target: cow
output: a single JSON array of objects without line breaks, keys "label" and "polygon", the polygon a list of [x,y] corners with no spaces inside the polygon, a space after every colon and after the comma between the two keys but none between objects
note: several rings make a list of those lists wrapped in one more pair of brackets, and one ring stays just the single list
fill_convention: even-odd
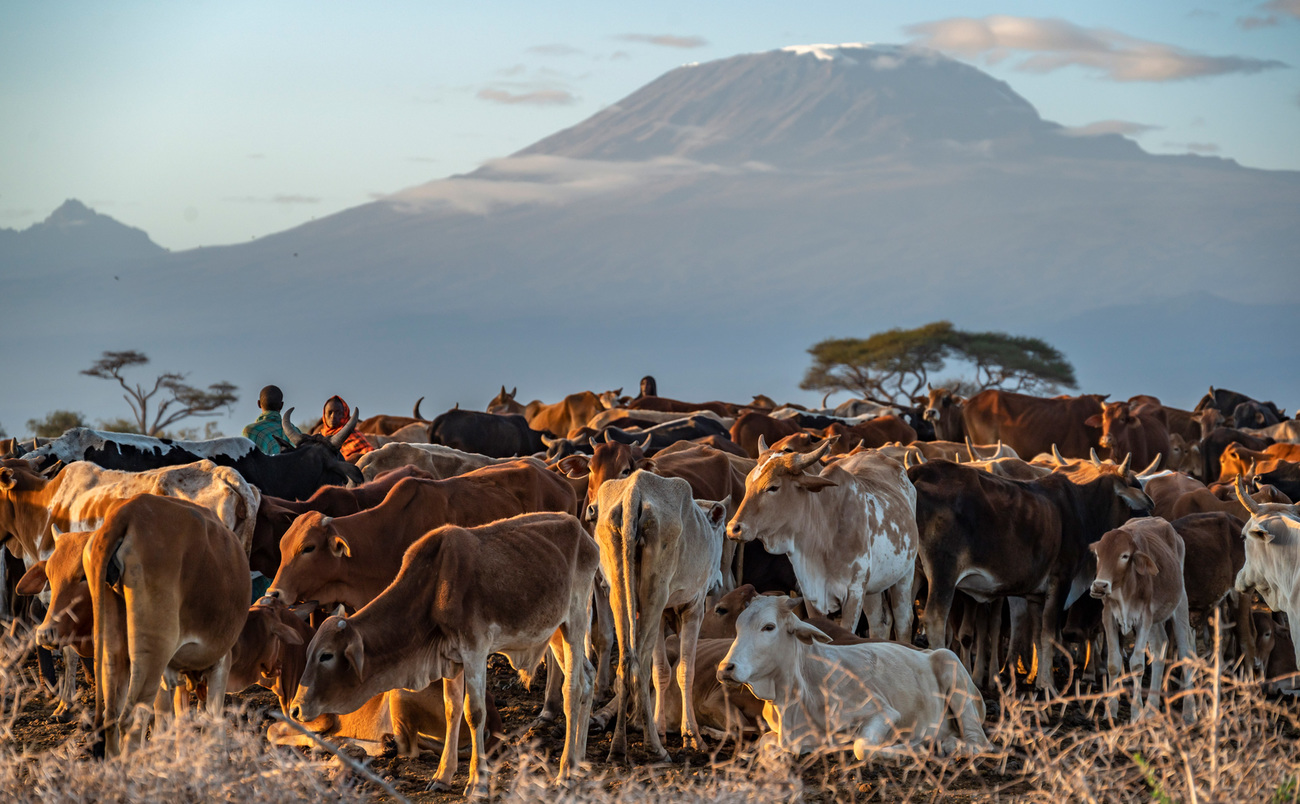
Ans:
[{"label": "cow", "polygon": [[1202,478],[1204,482],[1209,483],[1222,477],[1222,455],[1229,445],[1235,443],[1253,451],[1262,451],[1273,442],[1271,438],[1253,436],[1240,430],[1229,428],[1217,428],[1201,441],[1201,454],[1203,462]]},{"label": "cow", "polygon": [[1201,456],[1201,442],[1197,440],[1187,440],[1177,433],[1169,433],[1169,452],[1165,462],[1166,468],[1181,472],[1195,478],[1201,478],[1204,468],[1204,463]]},{"label": "cow", "polygon": [[135,707],[153,700],[161,682],[171,691],[179,687],[181,675],[207,681],[207,711],[218,716],[222,708],[233,646],[245,622],[251,589],[247,557],[236,535],[211,512],[185,500],[142,493],[120,504],[94,533],[84,551],[84,565],[93,606],[96,679],[95,729],[102,737],[104,754],[114,757],[123,751],[123,733],[129,731],[143,739],[148,718],[135,718]]},{"label": "cow", "polygon": [[1268,682],[1268,687],[1277,692],[1296,689],[1300,684],[1300,677],[1297,673],[1297,662],[1294,657],[1295,647],[1290,628],[1270,612],[1253,612],[1254,629],[1257,636],[1253,670]]},{"label": "cow", "polygon": [[[746,542],[760,540],[770,553],[788,555],[810,611],[828,616],[838,609],[843,626],[855,632],[860,613],[865,613],[872,637],[889,636],[888,610],[898,640],[909,641],[911,636],[914,570],[917,556],[916,493],[901,463],[870,451],[850,456],[822,469],[819,474],[805,474],[830,447],[825,443],[809,454],[773,454],[747,475],[745,497],[727,527],[727,538]],[[888,607],[881,597],[888,592]]]},{"label": "cow", "polygon": [[1269,438],[1278,443],[1293,444],[1300,444],[1300,419],[1291,419],[1263,428],[1257,428],[1243,427],[1243,431],[1255,436]]},{"label": "cow", "polygon": [[496,415],[526,415],[527,408],[516,400],[517,386],[507,393],[503,384],[500,391],[488,404],[485,408],[486,412]]},{"label": "cow", "polygon": [[424,397],[419,398],[413,408],[413,413],[411,417],[384,415],[374,416],[358,422],[355,431],[367,435],[392,436],[405,428],[412,427],[426,431],[429,420],[423,418],[420,413],[420,405]]},{"label": "cow", "polygon": [[[1196,489],[1181,496],[1173,504],[1171,514],[1177,518],[1199,513],[1218,512],[1226,513],[1244,520],[1249,519],[1249,511],[1235,499],[1223,500],[1209,489]],[[1275,487],[1263,486],[1251,495],[1253,500],[1260,503],[1289,504],[1292,500]]]},{"label": "cow", "polygon": [[[1290,622],[1296,622],[1300,615],[1300,506],[1258,503],[1248,495],[1241,479],[1237,477],[1235,484],[1238,499],[1251,515],[1243,530],[1246,539],[1245,562],[1235,581],[1236,591],[1244,593],[1254,588],[1271,610],[1285,613]],[[1297,664],[1300,665],[1300,644],[1294,650]]]},{"label": "cow", "polygon": [[445,525],[476,526],[523,513],[547,511],[576,512],[577,502],[571,485],[536,459],[526,458],[436,482],[411,478],[399,481],[378,506],[349,516],[329,517],[313,511],[301,515],[283,536],[280,545],[282,560],[267,594],[288,602],[314,599],[330,606],[340,602],[350,610],[358,610],[386,588],[401,567],[403,551],[429,530]]},{"label": "cow", "polygon": [[[946,388],[937,388],[927,385],[928,394],[924,401],[923,419],[932,425],[935,435],[935,439],[952,442],[961,441],[965,435],[962,412],[967,400]],[[923,400],[918,398],[918,404]]]},{"label": "cow", "polygon": [[367,482],[375,480],[378,476],[405,466],[415,467],[427,473],[434,479],[443,479],[461,474],[493,464],[508,461],[514,458],[495,458],[475,453],[464,452],[447,446],[431,444],[389,443],[360,457],[356,464]]},{"label": "cow", "polygon": [[565,673],[564,706],[566,734],[559,772],[567,779],[584,757],[593,672],[582,654],[600,549],[572,514],[525,514],[470,529],[448,525],[428,532],[406,550],[399,573],[385,591],[350,617],[333,616],[325,620],[309,647],[306,669],[289,712],[295,719],[306,722],[327,713],[353,712],[374,696],[389,689],[423,689],[438,679],[457,679],[445,690],[447,732],[434,786],[448,790],[456,770],[460,719],[467,710],[472,731],[468,791],[485,797],[487,777],[484,752],[486,661],[490,653],[503,652],[527,682],[549,645]]},{"label": "cow", "polygon": [[256,685],[269,686],[276,694],[282,709],[286,712],[304,668],[306,645],[315,632],[307,621],[317,608],[314,603],[290,607],[276,598],[262,596],[249,607],[245,624],[231,651],[231,665],[227,681],[227,690],[234,692]]},{"label": "cow", "polygon": [[[1103,601],[1103,615],[1107,644],[1108,686],[1115,689],[1123,671],[1123,655],[1120,634],[1136,633],[1128,668],[1135,677],[1130,721],[1135,723],[1144,716],[1142,687],[1146,653],[1149,648],[1153,657],[1151,680],[1145,704],[1154,710],[1159,707],[1168,638],[1165,623],[1172,620],[1176,651],[1179,659],[1188,660],[1195,654],[1195,641],[1190,624],[1188,596],[1184,582],[1186,546],[1178,533],[1167,521],[1157,517],[1144,517],[1128,521],[1089,546],[1097,559],[1097,573],[1090,589],[1091,596]],[[1195,721],[1194,696],[1184,696],[1183,715],[1188,724]],[[1119,695],[1107,698],[1106,713],[1113,720],[1118,713]],[[1190,689],[1192,670],[1189,664],[1184,670],[1184,689]]]},{"label": "cow", "polygon": [[617,423],[623,419],[637,420],[650,423],[652,425],[693,417],[705,417],[714,419],[729,429],[734,422],[734,417],[723,417],[712,411],[700,410],[684,412],[638,410],[634,411],[624,408],[611,408],[600,412],[585,423],[585,427],[595,431],[600,431],[611,425],[626,427]]},{"label": "cow", "polygon": [[1166,470],[1149,477],[1139,474],[1138,478],[1144,491],[1153,503],[1153,515],[1172,521],[1178,518],[1174,513],[1175,504],[1185,494],[1206,488],[1203,483],[1181,472]]},{"label": "cow", "polygon": [[1257,473],[1254,480],[1258,486],[1272,485],[1292,500],[1300,500],[1300,463],[1290,462],[1281,462],[1271,471]]},{"label": "cow", "polygon": [[645,396],[630,401],[624,406],[630,410],[641,411],[639,410],[685,413],[701,410],[710,411],[722,417],[735,417],[740,416],[743,410],[742,406],[718,401],[699,403],[694,403],[656,396]]},{"label": "cow", "polygon": [[1112,460],[1119,461],[1128,455],[1132,455],[1132,462],[1138,466],[1146,466],[1159,457],[1170,453],[1169,431],[1160,407],[1149,405],[1130,406],[1128,402],[1104,403],[1101,413],[1092,415],[1084,421],[1087,426],[1102,429],[1099,445],[1108,450]]},{"label": "cow", "polygon": [[1220,471],[1219,483],[1228,483],[1238,475],[1249,479],[1259,472],[1268,472],[1277,468],[1281,462],[1293,462],[1300,461],[1300,445],[1290,444],[1270,444],[1260,451],[1248,449],[1239,443],[1230,443],[1224,448],[1220,460]]},{"label": "cow", "polygon": [[847,452],[860,445],[868,449],[874,449],[891,442],[910,443],[917,440],[917,432],[910,426],[897,416],[883,416],[864,423],[853,425],[833,423],[823,429],[822,434],[825,437],[839,436],[838,449]]},{"label": "cow", "polygon": [[911,752],[893,747],[899,744],[937,748],[947,755],[957,752],[960,742],[977,751],[990,745],[982,728],[985,712],[983,699],[957,657],[950,650],[921,650],[895,643],[871,643],[841,646],[829,645],[830,636],[793,615],[794,599],[762,596],[751,603],[737,619],[737,637],[717,668],[718,679],[726,684],[745,684],[758,698],[769,702],[763,713],[771,731],[760,739],[760,751],[774,749],[799,755],[818,748],[843,749],[851,747],[856,758],[901,756],[911,758]]},{"label": "cow", "polygon": [[430,425],[429,443],[439,444],[465,452],[477,453],[496,458],[530,455],[545,451],[546,447],[542,440],[544,433],[530,428],[526,419],[518,415],[499,415],[467,410],[453,409],[437,416]]},{"label": "cow", "polygon": [[[1260,402],[1242,394],[1224,389],[1216,389],[1211,385],[1208,394],[1199,401],[1193,412],[1199,413],[1207,409],[1215,409],[1226,417],[1235,415],[1238,408],[1244,404],[1250,403],[1262,410],[1267,420],[1263,425],[1244,422],[1245,426],[1265,426],[1276,423],[1285,419],[1284,412],[1278,409],[1273,402]],[[1248,407],[1243,409],[1243,419],[1253,419],[1254,408]],[[1234,426],[1241,427],[1243,423],[1236,423],[1234,417]]]},{"label": "cow", "polygon": [[802,428],[797,421],[786,419],[777,419],[763,412],[750,411],[740,415],[731,427],[729,433],[731,440],[743,449],[750,458],[756,459],[760,456],[759,442],[760,438],[770,445],[788,436],[801,432]]},{"label": "cow", "polygon": [[1035,683],[1040,690],[1055,691],[1051,673],[1054,642],[1073,583],[1086,582],[1088,545],[1127,520],[1132,510],[1150,511],[1151,499],[1128,482],[1127,464],[1091,466],[1080,483],[1059,472],[1031,481],[1013,481],[945,461],[933,461],[908,468],[907,474],[917,490],[916,519],[920,535],[920,562],[930,586],[923,621],[930,646],[948,645],[948,617],[958,590],[983,603],[1010,596],[1025,597],[1042,613],[1038,644],[1039,667]]},{"label": "cow", "polygon": [[1086,422],[1091,416],[1101,412],[1104,396],[1086,395],[1076,397],[1042,398],[998,390],[985,390],[971,397],[961,408],[963,436],[968,436],[976,443],[1004,442],[1020,455],[1035,455],[1048,452],[1054,443],[1066,458],[1083,458],[1098,445],[1099,430],[1088,426]]},{"label": "cow", "polygon": [[[695,646],[708,592],[722,588],[723,578],[720,570],[727,502],[696,501],[687,480],[660,476],[638,469],[626,478],[609,480],[600,486],[594,508],[588,508],[587,517],[595,520],[602,572],[608,583],[618,645],[617,691],[617,716],[609,759],[627,758],[626,738],[631,707],[642,714],[647,751],[659,759],[668,758],[658,732],[667,730],[665,697],[668,693],[664,622],[669,616],[676,623],[682,644],[677,679],[683,694],[681,733],[685,746],[698,750],[703,746],[692,703],[695,662]],[[650,704],[651,669],[657,698],[652,722]]]},{"label": "cow", "polygon": [[[37,595],[48,588],[51,594],[44,618],[35,631],[38,644],[50,650],[69,647],[82,659],[93,659],[93,612],[88,584],[82,562],[82,553],[94,531],[79,531],[62,534],[48,558],[37,562],[20,578],[15,591],[22,595]],[[69,667],[64,682],[72,687],[60,691],[60,706],[54,716],[60,716],[75,693],[75,668]]]}]

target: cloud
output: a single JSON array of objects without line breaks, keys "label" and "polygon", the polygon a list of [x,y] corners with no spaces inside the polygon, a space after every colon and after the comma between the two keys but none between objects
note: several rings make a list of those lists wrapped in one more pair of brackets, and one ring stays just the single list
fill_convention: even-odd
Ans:
[{"label": "cloud", "polygon": [[526,52],[548,56],[567,56],[580,54],[584,51],[569,45],[558,43],[553,43],[530,47],[526,49]]},{"label": "cloud", "polygon": [[1248,31],[1268,27],[1275,27],[1281,24],[1281,20],[1276,16],[1271,15],[1267,17],[1238,17],[1236,21],[1237,25],[1243,29]]},{"label": "cloud", "polygon": [[1108,134],[1119,134],[1125,136],[1139,136],[1151,131],[1160,130],[1161,126],[1151,125],[1128,121],[1111,119],[1093,122],[1082,126],[1066,127],[1060,132],[1066,136],[1079,137],[1097,136]]},{"label": "cloud", "polygon": [[519,63],[510,67],[497,70],[495,74],[504,77],[511,77],[520,75],[527,71],[526,70],[525,64]]},{"label": "cloud", "polygon": [[631,54],[624,50],[619,50],[612,53],[609,57],[610,60],[622,60],[631,59]]},{"label": "cloud", "polygon": [[1164,147],[1175,148],[1180,148],[1186,151],[1196,153],[1217,153],[1221,150],[1219,146],[1213,143],[1187,142],[1167,142],[1162,143]]},{"label": "cloud", "polygon": [[1257,6],[1256,11],[1263,16],[1248,16],[1238,17],[1236,23],[1244,30],[1251,30],[1268,27],[1276,27],[1288,21],[1300,20],[1300,0],[1271,0]]},{"label": "cloud", "polygon": [[9,208],[0,210],[0,217],[8,219],[16,219],[29,217],[36,214],[35,210],[31,208]]},{"label": "cloud", "polygon": [[482,88],[475,94],[479,99],[505,105],[530,105],[545,106],[568,105],[575,103],[578,99],[576,95],[564,89],[541,89],[529,91],[517,92],[496,88]]},{"label": "cloud", "polygon": [[441,209],[484,215],[500,209],[523,205],[560,205],[638,185],[700,174],[734,174],[771,170],[768,166],[755,163],[737,167],[709,164],[686,159],[666,157],[636,162],[621,162],[570,158],[547,155],[531,155],[491,160],[473,174],[434,181],[387,196],[384,200],[399,210],[413,212]]},{"label": "cloud", "polygon": [[919,44],[968,58],[982,58],[986,64],[996,64],[1014,57],[1022,57],[1012,68],[1024,72],[1047,73],[1071,66],[1092,70],[1111,80],[1157,82],[1184,80],[1231,73],[1249,74],[1289,66],[1279,61],[1236,56],[1220,56],[1201,54],[1172,45],[1138,39],[1107,28],[1085,28],[1061,19],[1053,19],[995,15],[982,18],[951,18],[907,26],[903,29]]},{"label": "cloud", "polygon": [[229,202],[238,203],[266,203],[282,205],[290,205],[315,204],[320,203],[322,199],[318,197],[295,194],[278,194],[268,197],[253,196],[229,197],[222,200]]},{"label": "cloud", "polygon": [[686,49],[703,47],[709,44],[703,37],[694,36],[659,35],[639,34],[625,34],[615,38],[624,41],[643,43],[666,47],[681,48]]}]

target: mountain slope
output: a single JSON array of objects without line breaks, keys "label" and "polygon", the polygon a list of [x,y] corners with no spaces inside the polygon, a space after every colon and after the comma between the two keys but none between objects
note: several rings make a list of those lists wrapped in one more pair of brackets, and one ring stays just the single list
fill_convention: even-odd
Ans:
[{"label": "mountain slope", "polygon": [[129,261],[152,260],[165,254],[166,250],[151,241],[145,232],[122,224],[112,218],[94,211],[75,199],[69,199],[44,220],[23,230],[0,229],[0,271],[8,275],[35,275],[86,269],[106,269]]}]

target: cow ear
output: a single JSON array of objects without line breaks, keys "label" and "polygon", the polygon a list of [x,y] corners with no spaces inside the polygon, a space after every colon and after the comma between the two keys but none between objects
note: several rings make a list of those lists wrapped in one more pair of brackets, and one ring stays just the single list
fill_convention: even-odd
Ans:
[{"label": "cow ear", "polygon": [[336,558],[343,557],[351,558],[350,546],[346,540],[341,536],[335,534],[330,543],[331,552]]},{"label": "cow ear", "polygon": [[726,499],[722,501],[708,503],[708,507],[706,514],[711,524],[716,527],[724,523],[727,517],[727,506],[730,501],[730,494]]},{"label": "cow ear", "polygon": [[589,475],[590,471],[589,457],[584,455],[570,455],[560,460],[557,465],[566,476],[575,479],[580,479]]},{"label": "cow ear", "polygon": [[1089,427],[1098,428],[1102,427],[1102,418],[1100,414],[1094,414],[1085,420],[1084,424]]},{"label": "cow ear", "polygon": [[307,621],[310,617],[319,607],[319,601],[310,601],[304,603],[298,604],[288,607],[291,612],[300,620]]},{"label": "cow ear", "polygon": [[360,634],[354,629],[350,629],[348,644],[344,651],[344,655],[355,672],[358,678],[363,678],[363,664],[364,660],[363,651],[363,643]]},{"label": "cow ear", "polygon": [[15,488],[16,484],[16,474],[11,467],[0,468],[0,490],[9,491]]},{"label": "cow ear", "polygon": [[811,644],[816,641],[825,644],[832,642],[832,638],[816,627],[797,618],[792,616],[787,625],[787,631],[805,644]]},{"label": "cow ear", "polygon": [[17,594],[30,596],[40,594],[48,585],[48,578],[46,572],[46,561],[39,561],[24,574],[15,586],[15,590]]},{"label": "cow ear", "polygon": [[1274,536],[1269,530],[1258,527],[1253,527],[1246,532],[1250,538],[1255,539],[1266,544],[1273,542]]},{"label": "cow ear", "polygon": [[1150,555],[1144,552],[1138,551],[1133,554],[1133,564],[1138,574],[1153,576],[1159,575],[1159,568]]},{"label": "cow ear", "polygon": [[795,482],[802,488],[808,491],[817,492],[829,487],[833,487],[838,485],[835,481],[819,476],[814,476],[804,475],[794,478]]},{"label": "cow ear", "polygon": [[272,619],[270,626],[270,631],[272,635],[280,639],[285,643],[289,645],[302,645],[303,641],[302,636],[296,631],[283,622],[278,619]]},{"label": "cow ear", "polygon": [[1088,546],[1090,551],[1094,554],[1098,554],[1098,552],[1101,542],[1097,541],[1092,543]]}]

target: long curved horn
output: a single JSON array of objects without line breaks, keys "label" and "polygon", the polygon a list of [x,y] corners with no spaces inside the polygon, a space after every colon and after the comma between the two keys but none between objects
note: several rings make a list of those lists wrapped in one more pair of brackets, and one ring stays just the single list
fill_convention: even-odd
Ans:
[{"label": "long curved horn", "polygon": [[1120,474],[1127,474],[1131,461],[1132,457],[1132,453],[1130,450],[1126,455],[1120,467]]},{"label": "long curved horn", "polygon": [[1100,466],[1103,464],[1099,458],[1095,448],[1090,448],[1090,461],[1096,466]]},{"label": "long curved horn", "polygon": [[589,443],[593,450],[597,449],[600,444],[597,440],[595,436],[589,436]]},{"label": "long curved horn", "polygon": [[766,443],[764,435],[760,434],[758,440],[758,452],[760,453],[767,452],[770,448],[768,444]]},{"label": "long curved horn", "polygon": [[830,448],[832,444],[829,440],[825,440],[812,451],[802,456],[796,458],[792,463],[792,467],[796,472],[801,473],[809,467],[817,463],[821,458]]},{"label": "long curved horn", "polygon": [[982,456],[977,455],[975,447],[970,436],[967,434],[964,438],[970,461],[979,460]]},{"label": "long curved horn", "polygon": [[1163,456],[1162,453],[1157,453],[1153,461],[1144,469],[1137,474],[1140,476],[1145,476],[1153,473],[1157,471]]},{"label": "long curved horn", "polygon": [[1239,476],[1233,480],[1238,500],[1253,516],[1257,515],[1260,511],[1260,504],[1247,494],[1245,488],[1242,478]]},{"label": "long curved horn", "polygon": [[1000,438],[997,442],[997,448],[991,459],[999,459],[1004,457],[1008,457],[1005,453],[1004,444]]},{"label": "long curved horn", "polygon": [[650,447],[651,443],[653,439],[653,435],[647,435],[646,439],[641,443],[636,445],[644,454]]},{"label": "long curved horn", "polygon": [[903,456],[903,464],[905,469],[909,469],[916,465],[912,461],[912,456],[915,452],[909,449],[904,451]]},{"label": "long curved horn", "polygon": [[282,413],[282,430],[286,438],[291,444],[295,448],[299,447],[302,441],[304,436],[292,422],[290,417],[295,407],[291,407]]},{"label": "long curved horn", "polygon": [[352,433],[359,421],[359,408],[354,408],[350,419],[343,427],[340,431],[328,437],[329,443],[337,449],[341,449],[344,443]]},{"label": "long curved horn", "polygon": [[1051,453],[1055,462],[1059,465],[1066,465],[1067,463],[1066,459],[1062,456],[1056,443],[1053,443],[1051,447]]},{"label": "long curved horn", "polygon": [[421,403],[425,397],[421,396],[416,402],[413,409],[413,417],[421,421],[430,421],[421,416],[420,407]]}]

